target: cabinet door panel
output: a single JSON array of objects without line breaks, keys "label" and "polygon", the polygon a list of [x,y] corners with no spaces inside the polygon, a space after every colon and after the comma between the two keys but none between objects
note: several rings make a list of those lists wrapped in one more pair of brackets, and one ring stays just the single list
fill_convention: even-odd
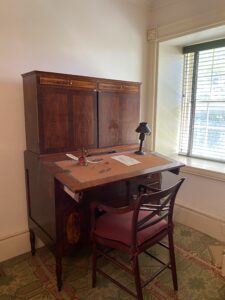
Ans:
[{"label": "cabinet door panel", "polygon": [[120,97],[119,93],[108,93],[102,92],[99,96],[99,147],[105,147],[109,146],[118,145],[120,144],[119,138],[120,132],[120,118],[119,114],[120,110]]},{"label": "cabinet door panel", "polygon": [[128,93],[130,94],[124,94],[121,96],[120,107],[121,114],[120,117],[120,140],[121,144],[128,144],[137,143],[138,141],[138,136],[136,132],[135,131],[139,123],[139,99],[138,101],[136,94],[132,94]]},{"label": "cabinet door panel", "polygon": [[71,97],[72,97],[72,116],[73,121],[72,123],[73,129],[72,127],[73,133],[73,148],[90,147],[96,147],[97,145],[97,92],[78,91],[80,92],[73,93]]},{"label": "cabinet door panel", "polygon": [[27,165],[26,172],[26,181],[28,192],[28,209],[29,218],[42,230],[54,241],[56,237],[55,234],[56,230],[55,223],[55,211],[54,188],[54,177],[48,174],[39,162],[38,156],[32,153],[25,156],[25,164]]},{"label": "cabinet door panel", "polygon": [[54,88],[42,88],[40,93],[39,104],[40,116],[39,114],[40,130],[40,145],[41,151],[50,152],[50,151],[67,149],[70,145],[69,136],[69,130],[68,107],[68,97],[67,93],[61,90]]},{"label": "cabinet door panel", "polygon": [[132,144],[137,142],[138,138],[135,130],[138,125],[139,121],[139,98],[138,94],[132,93],[112,93],[102,92],[99,96],[99,147],[107,147],[121,145]]}]

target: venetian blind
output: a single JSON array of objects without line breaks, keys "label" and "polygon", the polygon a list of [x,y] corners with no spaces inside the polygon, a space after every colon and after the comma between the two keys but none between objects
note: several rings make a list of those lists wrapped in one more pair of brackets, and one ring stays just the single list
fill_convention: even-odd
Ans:
[{"label": "venetian blind", "polygon": [[[218,43],[210,43],[184,48],[184,66],[183,89],[182,114],[180,136],[180,147],[179,152],[184,155],[222,161],[225,161],[225,41],[223,40]],[[212,48],[213,44],[216,47]]]}]

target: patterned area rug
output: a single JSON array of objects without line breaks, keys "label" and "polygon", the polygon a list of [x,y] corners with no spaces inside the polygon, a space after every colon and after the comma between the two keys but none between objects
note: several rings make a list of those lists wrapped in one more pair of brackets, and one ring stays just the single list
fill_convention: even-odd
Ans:
[{"label": "patterned area rug", "polygon": [[[112,283],[105,279],[99,274],[97,278],[97,288],[91,289],[91,274],[90,253],[81,253],[73,257],[68,257],[63,260],[63,290],[58,294],[55,282],[55,261],[53,255],[45,248],[40,248],[34,258],[28,253],[4,262],[0,264],[0,300],[7,300],[12,299],[19,300],[23,299],[42,300],[49,299],[65,300],[69,299],[92,300],[125,300],[134,299],[130,295],[118,288]],[[225,300],[225,279],[220,274],[220,270],[216,265],[221,255],[215,249],[222,251],[225,246],[219,242],[199,232],[178,223],[175,228],[176,259],[177,264],[179,291],[175,293],[173,290],[170,271],[165,271],[144,289],[144,300]],[[122,283],[129,287],[134,287],[131,277],[123,272],[102,261],[101,264],[108,272]],[[159,266],[157,262],[154,262],[143,254],[140,262],[143,277],[150,273],[155,272]],[[152,253],[156,254],[161,258],[167,259],[167,251],[157,246],[151,249]],[[126,257],[121,256],[121,259],[126,259]]]}]

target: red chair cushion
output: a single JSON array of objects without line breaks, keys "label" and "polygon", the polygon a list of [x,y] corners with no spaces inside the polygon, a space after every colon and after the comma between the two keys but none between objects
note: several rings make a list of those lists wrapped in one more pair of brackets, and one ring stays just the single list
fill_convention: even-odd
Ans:
[{"label": "red chair cushion", "polygon": [[[96,228],[94,234],[99,237],[108,239],[121,242],[129,246],[132,242],[132,221],[133,211],[123,214],[115,214],[107,213],[98,218],[96,222]],[[143,230],[139,231],[137,235],[138,245],[140,245],[149,239],[150,239],[167,227],[167,223],[164,219],[156,223]],[[145,211],[139,211],[139,220],[149,214],[149,212]],[[155,215],[152,219],[153,220],[157,218]]]}]

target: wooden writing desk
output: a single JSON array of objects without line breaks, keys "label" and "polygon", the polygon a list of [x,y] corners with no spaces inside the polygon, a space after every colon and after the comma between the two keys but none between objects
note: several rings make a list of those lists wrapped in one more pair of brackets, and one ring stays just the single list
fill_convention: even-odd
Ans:
[{"label": "wooden writing desk", "polygon": [[[35,254],[35,234],[53,251],[56,258],[56,271],[58,288],[60,291],[62,284],[62,257],[76,250],[81,247],[87,247],[90,242],[89,236],[90,228],[90,202],[94,200],[103,201],[112,206],[122,206],[127,205],[132,198],[133,194],[137,194],[138,185],[147,181],[152,183],[160,187],[161,172],[168,170],[178,174],[180,169],[184,164],[152,153],[148,153],[144,156],[137,155],[130,151],[121,153],[136,159],[141,163],[131,166],[127,166],[111,158],[115,156],[122,154],[120,153],[96,156],[103,161],[97,163],[89,163],[88,166],[80,166],[75,162],[66,158],[65,153],[58,154],[38,155],[29,151],[25,151],[25,165],[27,176],[29,227],[32,253]],[[96,160],[93,155],[89,160]]]},{"label": "wooden writing desk", "polygon": [[178,173],[182,164],[168,159],[159,158],[156,154],[137,158],[143,161],[138,165],[130,167],[125,167],[110,159],[110,155],[104,156],[103,162],[95,165],[90,164],[86,167],[78,167],[70,161],[66,160],[65,151],[77,155],[76,151],[84,147],[92,152],[123,151],[131,149],[132,145],[137,148],[138,137],[135,130],[139,122],[140,110],[140,83],[67,74],[38,71],[33,71],[23,75],[24,102],[25,112],[26,140],[27,149],[24,154],[27,194],[28,218],[32,254],[35,254],[35,234],[53,251],[56,258],[56,269],[58,289],[60,290],[62,285],[61,272],[61,262],[63,256],[75,251],[80,247],[87,246],[89,242],[90,214],[90,201],[95,200],[104,201],[113,206],[125,206],[136,192],[138,184],[146,180],[160,187],[160,172],[168,170]]}]

